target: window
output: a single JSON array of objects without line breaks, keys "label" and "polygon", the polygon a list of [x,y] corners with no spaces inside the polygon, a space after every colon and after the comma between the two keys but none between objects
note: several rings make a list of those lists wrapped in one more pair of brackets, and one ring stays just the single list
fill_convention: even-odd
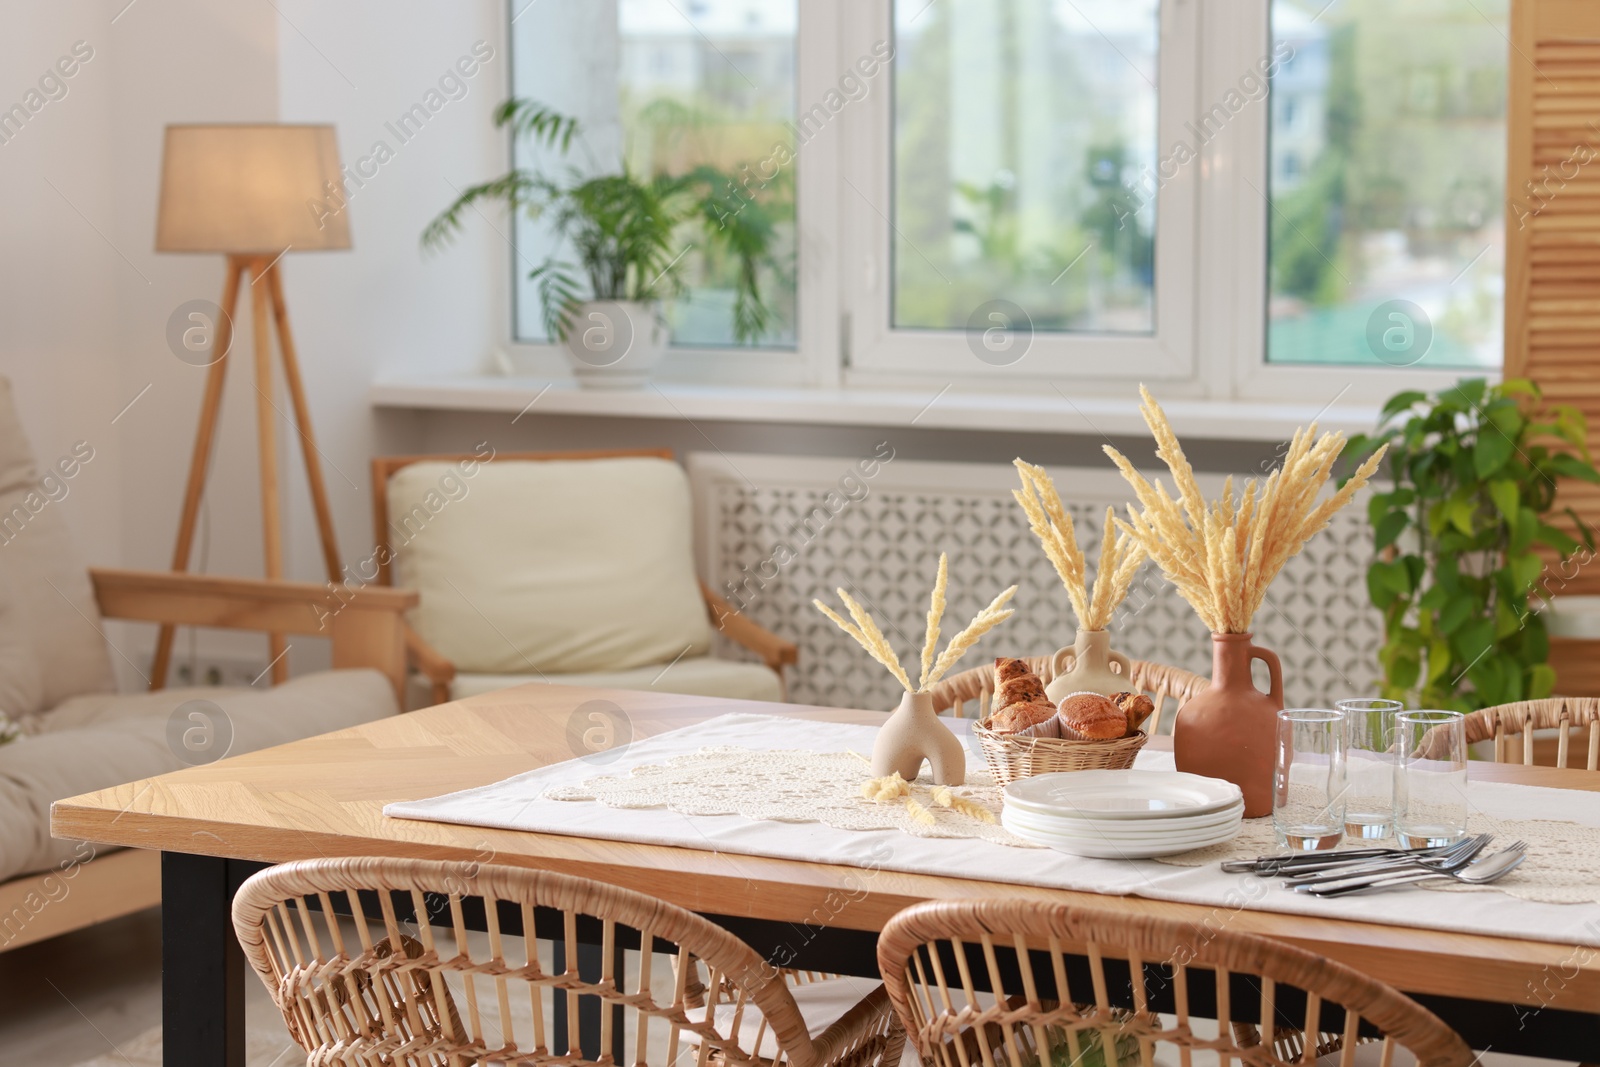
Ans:
[{"label": "window", "polygon": [[[624,158],[635,173],[677,173],[706,164],[745,180],[774,220],[776,260],[760,280],[777,314],[755,344],[740,344],[733,328],[733,264],[686,233],[678,271],[685,291],[668,305],[678,377],[867,386],[1039,382],[1123,397],[1140,380],[1193,396],[1317,399],[1376,397],[1453,377],[1459,368],[1498,366],[1502,348],[1508,1],[1220,0],[1207,6],[1175,0],[620,0],[613,5],[537,4],[522,8],[513,26],[514,91],[582,118],[589,135],[567,160],[524,153],[518,162],[594,171]],[[552,236],[537,223],[517,223],[518,276],[550,252]],[[523,280],[516,290],[517,339],[541,343],[536,288]],[[787,160],[770,178],[760,164],[781,148]]]},{"label": "window", "polygon": [[1188,115],[1163,100],[1193,98],[1198,52],[1196,5],[1134,0],[897,0],[880,4],[893,42],[892,95],[867,117],[844,162],[844,291],[849,300],[849,364],[855,375],[919,373],[982,382],[1029,377],[1187,379],[1195,374],[1195,271],[1198,171],[1191,152],[1173,153]]},{"label": "window", "polygon": [[[525,6],[513,25],[513,92],[580,118],[585,134],[566,155],[518,146],[517,163],[564,175],[570,166],[587,176],[613,172],[623,160],[633,175],[684,175],[700,167],[713,167],[774,220],[774,265],[759,278],[763,296],[774,311],[771,324],[750,348],[792,348],[796,341],[795,204],[792,168],[774,166],[770,180],[754,173],[781,148],[794,148],[797,0],[619,0],[615,5],[539,4]],[[684,290],[665,307],[675,346],[702,348],[734,345],[734,262],[717,248],[708,248],[694,223],[680,235],[684,256],[674,267]],[[547,227],[521,218],[517,224],[516,338],[525,341],[545,341],[536,286],[526,274],[556,247]]]},{"label": "window", "polygon": [[1271,143],[1267,357],[1271,363],[1358,364],[1442,368],[1499,366],[1502,354],[1508,4],[1503,0],[1437,0],[1428,4],[1326,4],[1326,0],[1272,0],[1271,17],[1275,50],[1293,55],[1274,75]]},{"label": "window", "polygon": [[897,328],[964,329],[975,308],[1006,301],[1026,310],[1034,330],[1148,334],[1154,327],[1154,241],[1158,198],[1139,191],[1157,164],[1156,126],[1159,31],[1156,0],[1081,0],[1077,3],[935,3],[913,0],[895,6],[892,321]]}]

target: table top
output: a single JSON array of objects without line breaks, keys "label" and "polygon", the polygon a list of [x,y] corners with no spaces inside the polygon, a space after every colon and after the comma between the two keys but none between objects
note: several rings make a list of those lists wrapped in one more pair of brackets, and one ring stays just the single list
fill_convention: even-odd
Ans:
[{"label": "table top", "polygon": [[[721,714],[747,712],[866,724],[882,721],[883,712],[762,703],[673,694],[532,684],[458,701],[56,802],[51,831],[57,836],[166,851],[268,862],[355,855],[474,860],[569,872],[645,892],[698,912],[798,923],[822,909],[836,927],[877,932],[896,911],[921,900],[988,896],[1029,896],[1216,925],[1217,908],[888,871],[876,871],[863,896],[857,868],[669,847],[386,818],[382,806],[485,785],[612,744],[686,727]],[[1600,953],[1561,944],[1243,910],[1227,915],[1228,928],[1279,938],[1349,964],[1408,991],[1591,1010],[1600,1002]],[[1472,778],[1600,792],[1600,772],[1473,763]],[[841,893],[853,897],[844,909],[828,905]]]}]

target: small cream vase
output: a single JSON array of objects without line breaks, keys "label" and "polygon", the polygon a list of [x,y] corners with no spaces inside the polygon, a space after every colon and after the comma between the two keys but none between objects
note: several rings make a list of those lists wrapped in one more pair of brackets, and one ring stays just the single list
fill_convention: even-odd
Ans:
[{"label": "small cream vase", "polygon": [[[1127,655],[1109,649],[1109,632],[1102,630],[1088,631],[1079,629],[1072,651],[1074,661],[1072,668],[1064,674],[1060,673],[1046,686],[1046,695],[1055,704],[1074,692],[1093,692],[1107,696],[1132,690],[1130,678],[1131,664]],[[1054,659],[1058,670],[1068,651],[1063,648]],[[1119,675],[1111,670],[1111,664],[1118,664],[1123,672]]]},{"label": "small cream vase", "polygon": [[925,758],[931,764],[933,780],[937,785],[963,785],[965,776],[966,756],[962,743],[934,712],[932,693],[924,691],[904,694],[899,706],[879,729],[874,743],[871,762],[873,776],[881,777],[896,772],[908,782],[916,779]]}]

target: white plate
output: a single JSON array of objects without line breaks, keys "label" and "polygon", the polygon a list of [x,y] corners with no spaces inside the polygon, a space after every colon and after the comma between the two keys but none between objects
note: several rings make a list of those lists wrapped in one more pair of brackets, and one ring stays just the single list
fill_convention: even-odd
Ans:
[{"label": "white plate", "polygon": [[1242,802],[1218,812],[1166,819],[1142,820],[1104,820],[1041,815],[1025,809],[1008,806],[1004,812],[1005,820],[1042,832],[1067,835],[1097,833],[1134,839],[1190,831],[1207,831],[1219,828],[1242,818],[1243,806]]},{"label": "white plate", "polygon": [[1005,803],[1042,815],[1082,818],[1128,820],[1156,820],[1217,812],[1242,801],[1242,794],[1237,785],[1221,780],[1180,772],[1132,770],[1088,770],[1044,774],[1012,782],[1004,788]]},{"label": "white plate", "polygon": [[1228,842],[1238,834],[1240,827],[1235,824],[1204,837],[1160,840],[1142,843],[1083,839],[1067,839],[1053,835],[1044,835],[1012,829],[1019,837],[1064,853],[1091,858],[1116,859],[1138,859],[1177,854],[1195,849]]},{"label": "white plate", "polygon": [[1236,827],[1242,822],[1242,812],[1236,811],[1229,817],[1209,825],[1155,832],[1131,832],[1121,828],[1127,824],[1080,823],[1065,826],[1022,817],[1016,812],[1005,812],[1002,816],[1002,825],[1013,832],[1038,837],[1058,838],[1063,840],[1114,841],[1126,843],[1144,843],[1168,841],[1183,841],[1209,837]]}]

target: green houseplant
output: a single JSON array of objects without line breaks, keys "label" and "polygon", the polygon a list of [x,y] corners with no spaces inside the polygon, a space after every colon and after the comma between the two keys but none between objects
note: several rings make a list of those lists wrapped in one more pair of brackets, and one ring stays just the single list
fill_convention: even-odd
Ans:
[{"label": "green houseplant", "polygon": [[[616,172],[590,176],[572,167],[561,176],[521,167],[465,190],[425,228],[421,240],[426,249],[444,245],[460,230],[465,214],[482,202],[499,202],[534,219],[547,218],[563,242],[528,274],[537,283],[547,334],[566,343],[579,382],[589,385],[635,385],[645,381],[668,340],[660,300],[683,289],[677,267],[692,248],[705,257],[731,260],[734,278],[733,328],[739,342],[752,342],[768,328],[774,314],[760,292],[760,272],[773,263],[777,219],[783,214],[790,180],[783,168],[754,187],[706,164],[678,174],[637,175],[619,160]],[[511,97],[496,108],[494,123],[533,145],[555,149],[564,157],[581,133],[579,121],[531,100]]]},{"label": "green houseplant", "polygon": [[1419,707],[1464,710],[1550,695],[1555,681],[1544,619],[1529,606],[1546,566],[1540,548],[1568,558],[1582,546],[1593,553],[1594,533],[1570,508],[1564,510],[1577,537],[1549,523],[1561,479],[1600,482],[1587,450],[1585,419],[1577,409],[1544,403],[1539,387],[1523,379],[1494,384],[1472,378],[1431,396],[1414,390],[1395,395],[1384,406],[1377,432],[1352,438],[1346,455],[1360,459],[1386,443],[1393,490],[1373,493],[1368,507],[1378,556],[1367,572],[1368,595],[1385,618],[1385,641],[1380,653],[1384,696]]}]

